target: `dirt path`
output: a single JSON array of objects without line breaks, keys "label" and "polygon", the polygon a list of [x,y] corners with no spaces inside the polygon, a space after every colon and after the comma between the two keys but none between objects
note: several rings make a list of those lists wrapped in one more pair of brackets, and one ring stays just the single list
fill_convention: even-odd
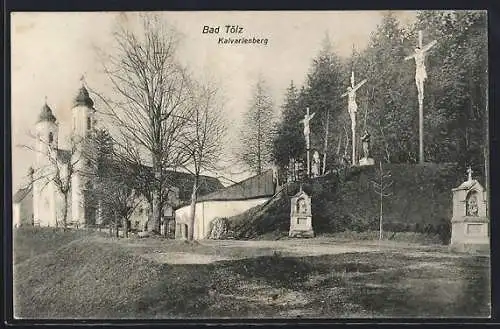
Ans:
[{"label": "dirt path", "polygon": [[140,243],[127,243],[125,239],[121,241],[142,256],[159,263],[174,264],[207,264],[219,261],[238,259],[261,256],[269,256],[277,252],[287,256],[309,256],[330,255],[348,253],[394,251],[417,256],[423,254],[430,256],[450,256],[450,254],[432,247],[385,241],[381,243],[370,241],[332,241],[334,240],[318,239],[284,240],[275,241],[251,240],[205,240],[192,244],[183,245],[178,241],[166,240],[149,241],[145,240]]}]

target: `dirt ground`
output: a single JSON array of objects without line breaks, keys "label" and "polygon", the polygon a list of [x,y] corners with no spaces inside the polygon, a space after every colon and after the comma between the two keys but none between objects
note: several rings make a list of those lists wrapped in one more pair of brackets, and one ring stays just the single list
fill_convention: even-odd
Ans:
[{"label": "dirt ground", "polygon": [[166,264],[208,264],[219,261],[234,260],[260,256],[269,256],[277,253],[282,256],[288,256],[293,257],[331,255],[360,252],[379,252],[383,251],[400,252],[409,256],[426,255],[436,257],[460,257],[460,255],[451,254],[446,246],[426,246],[422,245],[389,241],[341,241],[331,238],[315,238],[311,239],[280,240],[276,241],[236,240],[203,240],[192,242],[171,240],[149,239],[121,239],[115,242],[125,246],[135,253],[155,262]]},{"label": "dirt ground", "polygon": [[434,318],[463,316],[486,317],[490,315],[490,261],[488,255],[474,255],[451,253],[447,246],[414,244],[390,241],[356,241],[327,237],[318,237],[311,239],[286,239],[275,241],[205,240],[192,242],[154,238],[114,238],[93,235],[70,242],[62,239],[59,247],[52,247],[53,251],[40,250],[44,244],[32,240],[47,241],[47,236],[27,233],[15,244],[24,247],[15,249],[21,262],[16,266],[16,290],[24,293],[17,295],[18,314],[30,318],[89,318],[146,318],[153,319],[196,318],[363,318],[386,317],[430,317]]}]

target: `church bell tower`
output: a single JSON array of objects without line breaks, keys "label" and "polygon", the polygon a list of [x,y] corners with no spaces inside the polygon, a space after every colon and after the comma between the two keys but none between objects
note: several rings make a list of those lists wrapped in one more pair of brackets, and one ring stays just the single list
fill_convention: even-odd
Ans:
[{"label": "church bell tower", "polygon": [[57,120],[46,100],[39,114],[35,127],[35,136],[36,170],[33,174],[33,216],[34,220],[38,225],[45,226],[53,225],[56,221],[55,206],[53,186],[50,182],[53,168],[53,163],[50,158],[54,155],[49,152],[53,151],[57,152],[58,144],[58,135],[59,129]]},{"label": "church bell tower", "polygon": [[74,173],[72,179],[72,218],[75,224],[81,227],[86,225],[93,221],[94,216],[93,211],[89,211],[88,189],[89,177],[83,173],[90,172],[88,160],[85,157],[87,152],[82,152],[85,145],[82,141],[95,130],[95,112],[93,100],[90,98],[89,93],[83,82],[82,76],[82,86],[78,91],[73,101],[72,110],[72,135],[76,148]]}]

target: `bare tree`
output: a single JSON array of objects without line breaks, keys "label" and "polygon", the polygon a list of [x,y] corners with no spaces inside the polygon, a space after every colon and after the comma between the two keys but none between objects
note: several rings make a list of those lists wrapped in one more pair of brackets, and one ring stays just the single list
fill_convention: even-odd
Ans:
[{"label": "bare tree", "polygon": [[128,221],[134,210],[137,206],[140,200],[140,194],[135,187],[140,185],[136,183],[136,174],[134,169],[130,165],[129,158],[117,153],[114,147],[114,142],[110,134],[104,129],[98,129],[86,139],[85,156],[88,161],[88,167],[93,168],[85,173],[87,175],[92,186],[93,194],[93,202],[98,205],[100,215],[105,215],[106,219],[110,226],[114,226],[116,235],[118,238],[118,227],[121,220],[125,238],[128,236]]},{"label": "bare tree", "polygon": [[266,89],[264,78],[260,77],[255,87],[253,96],[251,100],[249,109],[246,113],[240,138],[242,146],[239,156],[241,160],[245,164],[258,174],[261,174],[265,167],[271,162],[272,148],[272,144],[275,131],[275,117],[272,100]]},{"label": "bare tree", "polygon": [[37,185],[40,192],[44,191],[49,185],[54,186],[56,190],[62,198],[62,207],[60,210],[62,216],[60,224],[56,216],[56,226],[62,225],[63,229],[66,230],[68,226],[68,220],[69,200],[72,187],[72,180],[74,175],[82,172],[83,157],[80,148],[82,144],[82,140],[72,136],[69,141],[69,149],[60,149],[41,139],[31,136],[36,142],[46,145],[45,151],[39,150],[35,147],[27,145],[17,145],[20,147],[27,149],[36,153],[38,158],[43,160],[36,163],[38,164],[33,170],[33,179],[29,184]]},{"label": "bare tree", "polygon": [[223,147],[223,142],[226,132],[226,127],[218,100],[218,89],[207,85],[199,85],[193,90],[192,97],[193,114],[189,122],[188,129],[186,129],[185,134],[181,140],[184,144],[184,149],[191,159],[184,168],[192,174],[194,178],[191,197],[190,216],[190,222],[188,234],[188,239],[193,241],[197,197],[200,184],[199,178],[202,170],[215,171],[218,169],[216,165],[221,155]]},{"label": "bare tree", "polygon": [[380,199],[379,230],[379,240],[382,240],[383,232],[383,198],[391,196],[393,192],[388,192],[387,189],[391,187],[393,183],[390,172],[383,172],[382,162],[380,162],[379,168],[376,179],[372,181],[374,187],[374,191],[379,195]]},{"label": "bare tree", "polygon": [[180,139],[192,115],[189,100],[190,80],[185,70],[177,61],[175,56],[178,39],[177,34],[155,15],[142,15],[140,18],[142,26],[138,29],[134,30],[130,23],[122,23],[115,34],[116,52],[101,57],[105,74],[110,82],[111,88],[107,96],[96,93],[104,104],[104,109],[116,127],[115,138],[118,147],[126,154],[132,155],[128,161],[134,161],[138,171],[142,171],[145,165],[152,167],[152,176],[148,182],[151,192],[150,199],[152,211],[152,217],[148,227],[149,231],[158,232],[162,210],[169,191],[169,170],[180,168],[190,157],[183,151]]}]

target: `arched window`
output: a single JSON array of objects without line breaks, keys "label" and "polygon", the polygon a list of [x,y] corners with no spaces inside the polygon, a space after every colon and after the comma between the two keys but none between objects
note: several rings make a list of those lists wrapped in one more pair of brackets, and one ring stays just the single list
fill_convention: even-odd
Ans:
[{"label": "arched window", "polygon": [[49,144],[52,144],[53,140],[53,133],[51,132],[49,132],[48,139]]},{"label": "arched window", "polygon": [[89,117],[87,117],[87,130],[90,130],[91,128],[91,118]]}]

